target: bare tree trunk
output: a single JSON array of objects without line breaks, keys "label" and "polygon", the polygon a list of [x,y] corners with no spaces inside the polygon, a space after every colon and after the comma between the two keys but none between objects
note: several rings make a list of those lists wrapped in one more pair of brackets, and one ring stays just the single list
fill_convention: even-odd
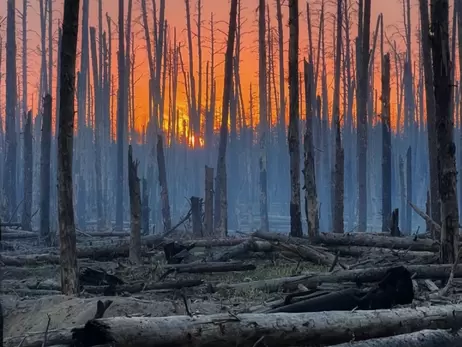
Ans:
[{"label": "bare tree trunk", "polygon": [[40,172],[40,237],[46,245],[51,245],[50,216],[50,172],[51,138],[52,116],[52,99],[50,94],[46,94],[43,103],[42,122],[41,147]]},{"label": "bare tree trunk", "polygon": [[141,253],[141,205],[140,182],[137,171],[138,171],[139,161],[133,159],[132,146],[129,144],[128,159],[128,164],[129,172],[128,170],[129,192],[130,199],[131,225],[129,259],[133,264],[142,264]]},{"label": "bare tree trunk", "polygon": [[[358,46],[360,51],[358,55],[358,69],[357,112],[358,132],[357,134],[358,158],[359,217],[358,232],[365,232],[367,228],[367,126],[368,122],[367,109],[368,81],[369,42],[370,36],[370,30],[371,0],[364,0],[364,18],[362,15],[362,5],[359,14],[359,29]],[[363,0],[360,0],[361,5]]]},{"label": "bare tree trunk", "polygon": [[391,128],[390,105],[390,58],[389,54],[383,55],[382,86],[382,94],[381,98],[382,104],[382,231],[389,231],[392,204],[391,199],[392,199],[391,186],[391,159],[392,161],[391,152]]},{"label": "bare tree trunk", "polygon": [[[405,214],[406,208],[406,202],[405,191],[406,193],[405,184],[404,161],[402,157],[400,156],[399,156],[399,176],[400,196],[400,211],[401,209],[403,215]],[[405,218],[401,218],[401,229],[403,230],[405,227]]]},{"label": "bare tree trunk", "polygon": [[124,135],[125,113],[124,115],[125,107],[125,95],[124,91],[125,85],[125,67],[126,63],[125,58],[124,35],[124,0],[119,0],[119,15],[118,13],[119,39],[118,66],[118,80],[119,84],[118,97],[117,124],[117,164],[116,171],[118,184],[116,186],[116,229],[120,231],[123,229],[124,206],[123,201],[123,186],[124,176],[123,169]]},{"label": "bare tree trunk", "polygon": [[149,212],[150,214],[149,202],[148,185],[147,181],[144,177],[142,180],[142,226],[143,234],[147,236],[150,232],[149,227]]},{"label": "bare tree trunk", "polygon": [[[412,182],[413,178],[412,169],[412,151],[411,146],[409,146],[406,155],[406,195],[407,201],[414,201],[412,195]],[[407,208],[405,212],[406,218],[406,224],[404,229],[404,233],[408,235],[412,235],[412,209],[410,204],[406,204]]]},{"label": "bare tree trunk", "polygon": [[300,193],[300,154],[299,131],[299,93],[298,76],[299,72],[298,65],[299,35],[299,23],[298,0],[289,0],[289,25],[290,31],[289,54],[289,97],[290,101],[288,138],[290,161],[291,200],[290,205],[291,229],[290,234],[294,237],[301,237],[303,234],[301,222]]},{"label": "bare tree trunk", "polygon": [[22,114],[26,114],[28,108],[27,104],[28,98],[28,87],[27,78],[28,74],[27,67],[28,67],[27,62],[27,20],[28,4],[28,0],[23,0],[22,23],[22,83],[23,91],[22,89],[23,94],[22,103]]},{"label": "bare tree trunk", "polygon": [[308,227],[308,234],[311,239],[314,239],[319,233],[319,217],[317,195],[315,169],[313,135],[313,119],[314,115],[311,95],[313,86],[313,81],[314,75],[312,63],[304,62],[305,92],[306,96],[305,100],[306,104],[306,129],[304,137],[304,169],[303,171],[305,183],[305,210]]},{"label": "bare tree trunk", "polygon": [[231,6],[228,33],[227,47],[225,57],[225,71],[223,95],[222,112],[220,131],[220,136],[218,153],[217,166],[215,202],[215,217],[219,208],[220,212],[215,220],[215,236],[227,236],[227,186],[226,163],[226,150],[228,138],[228,123],[229,111],[230,95],[232,83],[233,65],[233,54],[237,22],[237,0],[231,0]]},{"label": "bare tree trunk", "polygon": [[75,295],[79,294],[77,259],[76,252],[76,240],[74,219],[73,196],[72,169],[73,143],[74,113],[75,74],[77,47],[79,6],[80,0],[65,0],[64,7],[62,44],[60,55],[61,55],[60,96],[58,148],[58,198],[59,220],[60,244],[61,288],[64,295]]},{"label": "bare tree trunk", "polygon": [[425,84],[425,96],[427,116],[427,130],[428,138],[429,160],[430,188],[430,205],[431,217],[436,223],[441,224],[441,211],[438,187],[437,149],[436,126],[436,116],[435,95],[433,89],[434,83],[431,54],[430,39],[430,26],[427,0],[419,0],[421,24],[421,34],[422,50]]},{"label": "bare tree trunk", "polygon": [[[342,27],[343,23],[342,18],[342,0],[337,0],[337,27],[335,65],[333,108],[334,115],[333,124],[335,131],[335,149],[334,190],[334,197],[333,201],[334,207],[333,230],[337,233],[344,233],[344,153],[341,136],[340,107],[340,84],[342,35]],[[306,98],[312,97],[307,94]]]},{"label": "bare tree trunk", "polygon": [[162,135],[157,135],[157,158],[159,174],[159,182],[161,190],[162,215],[163,219],[164,229],[165,233],[171,229],[171,219],[169,197],[168,190],[166,169],[164,152],[163,147],[163,140]]},{"label": "bare tree trunk", "polygon": [[266,33],[265,0],[259,0],[259,116],[259,129],[258,129],[260,140],[260,156],[259,161],[260,177],[259,181],[260,185],[260,227],[262,231],[269,231],[268,213],[267,180],[267,153],[266,142],[268,123],[268,104],[267,85],[266,48],[267,44],[265,38]]},{"label": "bare tree trunk", "polygon": [[209,237],[213,235],[213,177],[213,173],[214,169],[206,166],[205,169],[205,197],[204,201],[205,219],[204,217],[205,223],[205,236]]},{"label": "bare tree trunk", "polygon": [[21,226],[23,230],[31,230],[32,203],[33,181],[33,147],[32,124],[32,111],[28,111],[24,127],[23,142],[24,140],[23,149],[23,167],[24,189],[23,206],[22,221]]},{"label": "bare tree trunk", "polygon": [[17,88],[16,53],[16,36],[15,13],[15,0],[8,0],[7,5],[7,31],[6,54],[6,116],[5,129],[6,135],[5,148],[6,156],[3,183],[3,189],[5,193],[7,210],[9,218],[14,218],[13,214],[17,205],[16,196],[16,164],[17,152],[16,119]]},{"label": "bare tree trunk", "polygon": [[193,235],[196,237],[203,237],[203,229],[201,217],[202,213],[201,205],[201,199],[198,197],[192,196],[190,200],[191,202],[191,207],[192,227]]},{"label": "bare tree trunk", "polygon": [[52,89],[53,71],[53,0],[48,0],[48,80],[49,78],[48,86],[49,90],[47,92],[51,94]]},{"label": "bare tree trunk", "polygon": [[456,260],[458,252],[459,230],[459,215],[456,190],[456,182],[457,174],[455,158],[455,145],[453,141],[454,124],[450,112],[451,67],[449,47],[449,25],[448,0],[431,0],[432,18],[434,36],[432,42],[432,49],[434,84],[434,91],[436,106],[437,158],[439,189],[441,204],[441,219],[442,223],[440,257],[440,263],[452,263]]}]

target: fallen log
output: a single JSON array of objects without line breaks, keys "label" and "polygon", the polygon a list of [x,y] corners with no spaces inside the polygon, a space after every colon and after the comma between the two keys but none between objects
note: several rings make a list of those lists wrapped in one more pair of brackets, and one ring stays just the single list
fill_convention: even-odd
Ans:
[{"label": "fallen log", "polygon": [[[25,347],[43,347],[44,337],[44,332],[39,332],[29,333],[24,336],[18,336],[6,338],[4,339],[3,344],[4,347],[16,347],[20,346]],[[72,336],[72,328],[65,328],[67,329],[52,330],[48,331],[46,341],[47,341],[46,346],[68,346],[72,345],[73,341]]]},{"label": "fallen log", "polygon": [[224,251],[218,253],[211,256],[209,260],[212,261],[228,261],[232,259],[240,256],[243,254],[250,252],[270,252],[274,249],[270,242],[258,241],[253,239],[249,239],[228,249]]},{"label": "fallen log", "polygon": [[37,238],[39,233],[27,231],[2,231],[2,236],[1,234],[2,240],[26,239]]},{"label": "fallen log", "polygon": [[301,238],[291,237],[287,235],[270,232],[256,231],[258,232],[253,233],[253,236],[270,242],[277,242],[282,249],[291,251],[292,252],[307,260],[311,261],[315,263],[320,264],[331,266],[335,261],[335,256],[327,252],[323,252],[322,250],[312,246],[309,240]]},{"label": "fallen log", "polygon": [[[284,284],[285,289],[290,290],[296,288],[298,284],[302,284],[308,288],[315,288],[321,283],[329,283],[354,282],[358,284],[375,282],[380,280],[391,267],[374,267],[376,268],[371,268],[347,270],[339,270],[335,272],[318,272],[320,273],[306,275],[303,279],[299,279],[292,281],[286,281]],[[453,265],[449,264],[444,264],[440,265],[412,265],[404,267],[413,275],[412,279],[431,279],[435,280],[440,279],[446,279],[450,276]],[[454,277],[462,277],[462,265],[459,265],[454,268]]]},{"label": "fallen log", "polygon": [[92,294],[103,294],[106,296],[114,296],[114,295],[126,292],[129,293],[137,293],[145,291],[156,290],[179,289],[193,287],[198,286],[203,284],[205,282],[202,280],[186,280],[182,281],[161,282],[151,283],[147,283],[143,282],[123,285],[111,286],[84,286],[83,288],[85,292]]},{"label": "fallen log", "polygon": [[423,329],[448,329],[462,324],[462,304],[430,307],[406,308],[388,310],[343,312],[339,311],[308,313],[240,314],[220,314],[201,316],[139,317],[135,318],[121,317],[91,320],[82,328],[74,329],[73,336],[77,343],[84,347],[111,343],[119,347],[138,346],[225,346],[252,346],[259,340],[268,346],[307,345],[331,344],[389,336],[391,334],[409,333]]},{"label": "fallen log", "polygon": [[412,333],[380,338],[356,342],[350,342],[336,345],[330,347],[462,347],[462,333],[460,330],[454,333],[443,330],[424,330]]},{"label": "fallen log", "polygon": [[169,264],[168,271],[179,273],[199,273],[220,272],[243,271],[255,270],[256,266],[253,264],[246,264],[239,262],[217,262],[213,263],[202,263],[180,264]]},{"label": "fallen log", "polygon": [[441,231],[441,226],[432,219],[431,217],[421,210],[410,201],[408,201],[408,203],[413,210],[422,218],[423,218],[426,223],[431,226],[438,235],[440,235]]},{"label": "fallen log", "polygon": [[430,239],[421,239],[410,237],[388,237],[371,235],[368,233],[347,233],[343,234],[329,233],[320,233],[316,238],[315,242],[329,246],[361,246],[385,248],[396,249],[405,249],[411,251],[422,251],[439,252],[439,243]]},{"label": "fallen log", "polygon": [[300,276],[287,277],[270,279],[253,281],[227,284],[229,283],[220,283],[211,287],[212,291],[222,290],[241,291],[245,291],[250,289],[255,290],[259,290],[270,293],[279,291],[286,283],[294,282],[298,280],[305,279],[307,275],[298,275]]}]

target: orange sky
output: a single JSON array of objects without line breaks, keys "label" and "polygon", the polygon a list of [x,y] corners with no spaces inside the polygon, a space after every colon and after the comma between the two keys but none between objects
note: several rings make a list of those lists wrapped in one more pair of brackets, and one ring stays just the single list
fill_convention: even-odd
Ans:
[{"label": "orange sky", "polygon": [[[258,69],[257,48],[257,12],[258,0],[243,1],[243,28],[241,63],[241,82],[246,105],[248,105],[249,86],[252,82],[254,91],[258,91],[258,82],[257,75]],[[137,82],[135,95],[136,111],[136,126],[139,130],[146,122],[148,113],[147,99],[149,74],[145,47],[144,34],[140,19],[140,0],[133,0],[133,30],[136,35],[136,67],[135,78]],[[215,27],[216,47],[221,50],[216,55],[217,94],[220,101],[222,93],[224,48],[229,12],[229,0],[202,0],[203,36],[209,37],[210,16],[213,12],[216,23]],[[40,65],[39,40],[40,25],[38,11],[38,0],[29,0],[30,6],[28,16],[29,31],[28,36],[29,59],[28,70],[28,103],[32,106],[32,99],[36,108],[39,69]],[[403,28],[402,6],[399,0],[382,1],[372,0],[371,32],[374,29],[378,14],[382,12],[389,37]],[[185,8],[184,0],[166,0],[166,18],[171,29],[176,26],[178,38],[187,47]],[[300,25],[300,38],[301,60],[306,56],[307,46],[306,2],[301,0],[300,5],[301,16]],[[118,9],[116,0],[103,0],[103,13],[108,12],[114,21],[112,29],[116,29]],[[287,26],[288,16],[287,0],[283,0],[284,37],[286,54],[285,68],[287,72],[288,28]],[[55,40],[57,36],[57,23],[62,19],[63,0],[53,0],[54,12]],[[328,27],[326,47],[332,47],[332,25],[335,8],[329,4],[328,11]],[[418,12],[417,0],[411,0],[413,37],[417,35],[418,19]],[[316,37],[320,0],[310,1],[313,17],[313,33]],[[205,62],[210,59],[208,39],[203,42],[203,89],[205,93]],[[90,26],[97,26],[97,0],[90,0]],[[117,62],[115,53],[117,48],[117,33],[113,33],[113,54],[112,58],[114,79],[117,79]],[[271,25],[277,27],[275,0],[269,0],[270,7]],[[19,31],[17,36],[18,54],[18,73],[21,74],[20,54],[22,42]],[[6,16],[6,1],[0,1],[0,17]],[[2,113],[4,109],[5,79],[3,76],[1,101]],[[186,103],[182,87],[178,95],[180,107]],[[0,28],[0,34],[5,42],[6,20]],[[191,0],[191,13],[195,16],[196,0]],[[16,0],[17,11],[22,11],[22,0]],[[333,89],[333,75],[329,73],[329,88]],[[183,61],[188,64],[187,50],[183,50]],[[395,38],[400,46],[404,43],[398,34]],[[195,71],[197,75],[197,54],[194,54]],[[418,52],[414,42],[414,55],[417,60]],[[4,76],[5,63],[3,59],[1,70]],[[380,91],[380,76],[375,79]],[[20,29],[20,20],[18,16],[16,29]],[[180,70],[179,83],[184,83]],[[353,33],[356,29],[355,18],[353,22]],[[150,9],[152,0],[147,0]],[[125,0],[125,11],[129,0]],[[108,29],[104,19],[104,30]],[[58,52],[54,52],[54,63]],[[394,101],[394,94],[392,90],[392,104]],[[392,63],[392,76],[395,68]],[[205,94],[202,98],[205,106]],[[388,47],[385,43],[385,50],[388,51]],[[277,46],[274,51],[277,57]],[[217,108],[222,109],[218,103]],[[152,29],[152,18],[150,18]]]}]

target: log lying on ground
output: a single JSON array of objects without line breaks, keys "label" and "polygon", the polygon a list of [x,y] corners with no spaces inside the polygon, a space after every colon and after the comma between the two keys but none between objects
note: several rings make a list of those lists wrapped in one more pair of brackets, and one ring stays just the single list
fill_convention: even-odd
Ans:
[{"label": "log lying on ground", "polygon": [[428,330],[428,329],[412,333],[367,340],[363,341],[339,344],[330,347],[462,347],[462,333],[460,330],[454,333],[444,330]]},{"label": "log lying on ground", "polygon": [[38,233],[29,231],[2,231],[2,240],[7,240],[24,239],[38,238]]},{"label": "log lying on ground", "polygon": [[228,249],[224,251],[215,254],[210,257],[209,261],[227,261],[242,255],[249,252],[270,252],[274,249],[270,242],[258,241],[253,239],[249,239]]},{"label": "log lying on ground", "polygon": [[320,233],[315,240],[318,243],[330,246],[361,246],[385,248],[398,249],[404,249],[412,251],[424,251],[439,252],[439,243],[430,239],[421,239],[410,237],[389,237],[370,235],[367,233],[348,233],[344,234],[328,233]]},{"label": "log lying on ground", "polygon": [[278,242],[281,249],[288,250],[299,255],[303,258],[312,262],[330,266],[335,262],[335,257],[332,253],[325,252],[311,245],[309,240],[301,238],[290,237],[286,235],[269,232],[258,231],[252,234],[254,237],[266,240],[272,242]]},{"label": "log lying on ground", "polygon": [[[20,346],[25,347],[43,347],[44,332],[39,332],[29,333],[24,336],[10,337],[4,339],[3,344],[4,347],[16,347]],[[72,328],[65,328],[67,329],[51,330],[47,332],[47,341],[46,346],[68,346],[72,345],[73,341],[72,336]]]},{"label": "log lying on ground", "polygon": [[255,290],[259,290],[264,291],[270,293],[279,291],[285,284],[298,281],[299,280],[306,279],[307,275],[298,275],[300,276],[287,277],[270,279],[253,281],[237,283],[230,283],[232,284],[225,283],[221,283],[217,284],[211,288],[215,291],[220,290],[242,291],[245,291],[250,289]]},{"label": "log lying on ground", "polygon": [[78,344],[84,347],[112,343],[119,347],[138,346],[237,346],[253,346],[259,339],[268,346],[332,344],[388,336],[392,334],[408,333],[424,329],[448,329],[462,324],[462,305],[439,306],[388,310],[343,312],[339,311],[308,313],[243,314],[239,315],[221,314],[202,316],[182,316],[133,318],[121,317],[91,320],[82,328],[75,329],[73,335]]},{"label": "log lying on ground", "polygon": [[332,246],[326,247],[326,250],[336,253],[338,252],[340,256],[362,257],[371,255],[372,256],[384,256],[395,255],[404,259],[419,258],[429,258],[435,256],[435,252],[423,251],[396,250],[387,248],[370,247],[362,246],[353,246]]},{"label": "log lying on ground", "polygon": [[182,281],[161,282],[151,283],[136,283],[117,286],[84,286],[84,291],[88,293],[95,294],[103,294],[106,296],[113,296],[124,292],[133,293],[137,293],[145,291],[154,290],[180,289],[198,286],[203,284],[205,282],[202,280],[186,280]]},{"label": "log lying on ground", "polygon": [[203,263],[181,264],[169,264],[168,271],[174,271],[178,273],[197,273],[220,272],[243,271],[255,270],[256,266],[253,264],[246,264],[239,262],[217,262],[213,263]]},{"label": "log lying on ground", "polygon": [[[374,267],[376,268],[371,268],[348,270],[341,270],[334,272],[318,272],[320,273],[306,275],[305,278],[292,281],[286,281],[284,285],[286,289],[294,289],[298,284],[302,284],[308,288],[316,288],[318,284],[323,283],[355,282],[359,284],[364,283],[369,283],[379,281],[391,267]],[[453,266],[450,264],[444,264],[442,265],[414,265],[406,266],[406,269],[413,275],[413,279],[448,279]],[[454,268],[454,278],[462,277],[462,265],[459,265]]]}]

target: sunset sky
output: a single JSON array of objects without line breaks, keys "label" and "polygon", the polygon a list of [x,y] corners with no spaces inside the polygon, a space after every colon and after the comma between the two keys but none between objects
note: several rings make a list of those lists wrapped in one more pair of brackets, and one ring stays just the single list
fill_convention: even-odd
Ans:
[{"label": "sunset sky", "polygon": [[[210,15],[214,13],[217,54],[216,59],[217,94],[219,105],[222,95],[224,50],[229,12],[229,0],[202,0],[203,8],[202,12],[203,26],[203,89],[205,93],[205,64],[210,58],[209,42],[210,32]],[[258,0],[247,0],[242,2],[243,10],[242,16],[244,23],[242,29],[243,35],[242,40],[243,50],[241,54],[241,79],[246,105],[248,105],[249,85],[253,83],[253,91],[258,92],[257,25],[257,12]],[[148,108],[147,102],[148,84],[148,66],[144,34],[140,18],[140,0],[133,0],[133,30],[136,36],[136,93],[135,97],[136,109],[136,128],[140,129],[147,122]],[[40,25],[38,0],[29,0],[28,29],[28,103],[31,108],[33,100],[36,113],[38,80],[40,63]],[[403,50],[403,38],[396,32],[403,31],[403,13],[401,1],[397,0],[384,1],[372,0],[371,37],[379,14],[383,13],[387,35],[394,38]],[[184,0],[166,0],[166,17],[170,30],[171,39],[173,40],[173,26],[177,29],[178,40],[182,42],[184,47],[182,52],[184,62],[188,65],[185,8]],[[113,77],[117,79],[117,22],[118,8],[116,0],[103,0],[103,13],[109,13],[113,21],[113,53],[112,57]],[[300,60],[307,56],[307,42],[306,1],[300,0],[299,5],[301,14],[300,21]],[[418,5],[416,0],[411,0],[412,12],[411,17],[414,41],[414,60],[419,56],[416,41],[418,22]],[[327,0],[328,32],[326,32],[327,41],[326,46],[332,48],[332,25],[335,14],[335,6],[331,0]],[[54,29],[54,38],[57,42],[57,32],[58,22],[62,20],[63,0],[54,0],[53,5]],[[288,0],[282,0],[283,4],[284,37],[286,54],[285,67],[287,79],[288,19]],[[314,40],[316,41],[320,1],[310,1],[312,15]],[[2,74],[1,89],[0,114],[4,115],[5,67],[5,50],[3,50],[1,70]],[[18,74],[22,75],[20,55],[22,45],[21,34],[21,23],[18,15],[17,24]],[[97,26],[97,0],[90,0],[90,26]],[[270,8],[271,26],[277,27],[275,4],[275,0],[269,0]],[[6,41],[6,20],[1,24],[0,33],[4,45]],[[178,98],[179,106],[185,106],[185,96],[180,86]],[[0,1],[0,17],[6,17],[6,1]],[[148,0],[148,14],[152,31],[152,0]],[[191,14],[196,18],[196,0],[190,0]],[[352,14],[353,24],[351,39],[356,35],[356,15]],[[22,0],[16,0],[16,8],[22,13]],[[329,88],[333,88],[331,81],[334,76],[329,73]],[[197,53],[194,57],[195,70],[197,75]],[[180,70],[179,83],[184,83]],[[376,85],[380,87],[380,79],[376,77]],[[54,51],[54,64],[58,52]],[[125,0],[125,12],[129,1]],[[104,30],[108,29],[104,18]],[[390,48],[385,43],[385,52]],[[277,58],[277,45],[274,52]],[[392,63],[392,76],[395,70]],[[205,94],[202,99],[205,106]],[[54,70],[54,80],[56,77],[56,70]],[[198,40],[193,38],[195,45]],[[196,25],[194,20],[192,26]]]}]

